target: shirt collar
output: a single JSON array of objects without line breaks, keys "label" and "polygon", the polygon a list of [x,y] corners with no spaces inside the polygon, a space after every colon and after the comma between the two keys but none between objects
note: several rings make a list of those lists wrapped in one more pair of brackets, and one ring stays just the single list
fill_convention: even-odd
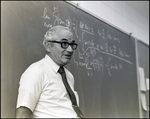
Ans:
[{"label": "shirt collar", "polygon": [[45,59],[48,65],[49,66],[53,69],[55,73],[58,73],[58,71],[60,67],[60,66],[55,63],[51,58],[51,57],[46,54],[45,57]]}]

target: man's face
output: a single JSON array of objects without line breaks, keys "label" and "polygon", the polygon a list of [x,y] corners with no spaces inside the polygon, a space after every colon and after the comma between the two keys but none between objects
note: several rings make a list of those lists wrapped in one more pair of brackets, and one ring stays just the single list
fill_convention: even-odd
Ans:
[{"label": "man's face", "polygon": [[[53,43],[53,47],[52,45],[50,53],[52,59],[53,59],[54,62],[61,66],[63,66],[69,63],[73,54],[73,50],[71,46],[69,44],[68,48],[64,49],[60,46],[62,45],[58,43]],[[73,36],[71,32],[67,30],[60,30],[58,33],[58,37],[55,41],[63,42],[63,41],[71,43],[72,42],[76,42],[73,40]]]}]

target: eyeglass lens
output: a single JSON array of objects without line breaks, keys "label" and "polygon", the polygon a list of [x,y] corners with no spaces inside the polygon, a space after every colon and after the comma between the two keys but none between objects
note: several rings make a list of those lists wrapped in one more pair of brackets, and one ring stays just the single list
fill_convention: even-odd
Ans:
[{"label": "eyeglass lens", "polygon": [[77,47],[77,44],[75,43],[61,42],[61,47],[66,49],[67,48],[68,48],[70,44],[71,46],[74,51]]}]

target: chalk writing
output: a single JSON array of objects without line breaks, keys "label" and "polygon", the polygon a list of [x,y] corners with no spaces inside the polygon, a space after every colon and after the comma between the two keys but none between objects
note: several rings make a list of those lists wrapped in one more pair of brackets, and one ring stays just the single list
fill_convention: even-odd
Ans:
[{"label": "chalk writing", "polygon": [[46,19],[50,19],[50,18],[47,14],[47,8],[45,8],[44,11],[42,18]]},{"label": "chalk writing", "polygon": [[48,24],[45,22],[44,21],[44,25],[47,29],[48,28],[52,27],[52,24]]},{"label": "chalk writing", "polygon": [[[72,30],[76,33],[75,34],[78,39],[78,33],[77,28],[78,30],[77,21],[74,17],[71,25],[72,26]],[[81,39],[81,38],[80,37],[80,39]]]},{"label": "chalk writing", "polygon": [[[98,28],[97,32],[98,34],[101,38],[101,40],[105,40],[106,41],[102,44],[95,44],[93,39],[91,38],[93,37],[88,37],[88,40],[86,36],[87,34],[93,36],[94,36],[94,30],[90,26],[85,24],[84,22],[80,21],[79,27],[81,32],[82,32],[81,36],[81,40],[78,40],[81,42],[81,46],[82,46],[80,50],[78,50],[79,54],[79,65],[83,67],[84,65],[87,70],[91,70],[99,72],[102,74],[104,73],[104,70],[105,68],[109,76],[113,75],[111,74],[112,70],[116,70],[123,69],[123,67],[121,64],[113,63],[112,65],[111,61],[111,57],[114,57],[118,59],[127,62],[125,63],[133,64],[132,62],[123,58],[130,58],[130,54],[129,54],[122,50],[121,49],[118,45],[116,45],[121,43],[120,39],[112,35],[110,32],[103,29],[100,31]],[[109,57],[108,61],[104,63],[104,60],[101,54],[104,54],[109,56]],[[112,45],[108,44],[107,40],[112,40],[112,41],[117,43]]]},{"label": "chalk writing", "polygon": [[94,33],[93,28],[89,26],[85,23],[82,21],[80,21],[80,30],[88,33],[92,35],[94,35]]},{"label": "chalk writing", "polygon": [[[51,19],[50,16],[47,15],[47,8],[45,6],[42,18],[45,20],[50,20]],[[44,27],[48,28],[52,27],[52,24],[50,24],[45,21],[44,23]]]},{"label": "chalk writing", "polygon": [[111,71],[114,70],[119,70],[119,68],[123,68],[118,66],[120,65],[116,63],[112,64],[111,61],[111,57],[109,57],[109,58],[106,64],[105,63],[105,68],[106,68],[109,76],[111,76]]}]

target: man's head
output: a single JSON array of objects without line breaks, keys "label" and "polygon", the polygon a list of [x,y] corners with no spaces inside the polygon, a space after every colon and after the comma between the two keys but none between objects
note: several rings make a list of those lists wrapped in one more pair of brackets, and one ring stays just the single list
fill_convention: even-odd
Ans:
[{"label": "man's head", "polygon": [[73,34],[69,28],[68,27],[60,26],[55,26],[51,28],[46,32],[45,37],[43,43],[44,46],[49,55],[55,63],[61,66],[63,66],[69,63],[70,61],[74,50],[76,49],[77,45],[75,42],[75,40],[73,38]]}]

